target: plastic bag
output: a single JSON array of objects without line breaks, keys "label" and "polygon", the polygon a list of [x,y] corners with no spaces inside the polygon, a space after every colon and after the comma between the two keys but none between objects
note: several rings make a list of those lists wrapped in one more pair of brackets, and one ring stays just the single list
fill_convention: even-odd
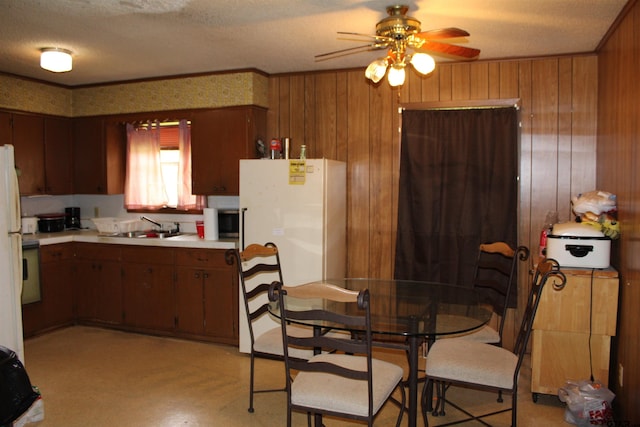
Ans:
[{"label": "plastic bag", "polygon": [[613,412],[611,407],[611,403],[616,395],[601,383],[597,381],[594,382],[585,380],[577,382],[571,381],[567,381],[564,387],[559,389],[558,394],[559,399],[567,404],[565,412],[565,421],[572,424],[582,427],[594,425],[607,425],[608,422],[613,420]]}]

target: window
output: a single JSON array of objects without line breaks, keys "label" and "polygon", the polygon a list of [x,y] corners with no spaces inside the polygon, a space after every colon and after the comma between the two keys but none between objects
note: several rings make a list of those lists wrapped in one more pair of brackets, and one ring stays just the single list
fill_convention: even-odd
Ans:
[{"label": "window", "polygon": [[149,122],[137,125],[127,124],[127,170],[125,186],[125,207],[129,210],[149,210],[172,209],[187,211],[200,210],[204,207],[204,196],[191,195],[191,159],[190,126],[188,121],[182,120],[178,122],[169,123]]}]

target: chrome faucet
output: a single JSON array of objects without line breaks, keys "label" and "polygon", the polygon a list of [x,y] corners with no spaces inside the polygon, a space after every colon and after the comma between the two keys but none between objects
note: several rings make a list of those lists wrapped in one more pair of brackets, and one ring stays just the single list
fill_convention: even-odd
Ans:
[{"label": "chrome faucet", "polygon": [[159,230],[162,230],[162,224],[159,223],[145,216],[141,216],[140,219],[143,220],[147,221],[159,227]]},{"label": "chrome faucet", "polygon": [[[145,216],[141,216],[140,219],[143,220],[147,221],[153,224],[159,228],[157,231],[162,232],[164,232],[162,224],[151,219]],[[178,222],[174,222],[175,227],[177,228],[167,231],[167,233],[172,234],[176,234],[180,233],[180,223]]]}]

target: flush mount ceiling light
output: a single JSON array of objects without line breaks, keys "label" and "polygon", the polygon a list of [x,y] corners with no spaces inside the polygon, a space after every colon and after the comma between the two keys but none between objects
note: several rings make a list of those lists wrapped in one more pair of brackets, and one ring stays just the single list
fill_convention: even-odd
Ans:
[{"label": "flush mount ceiling light", "polygon": [[409,53],[408,49],[427,51],[467,59],[476,59],[481,51],[479,49],[455,45],[439,41],[445,39],[469,37],[468,31],[453,27],[421,32],[421,23],[416,19],[406,15],[409,8],[405,5],[396,5],[387,7],[388,16],[376,24],[376,35],[371,35],[349,32],[337,32],[340,34],[373,38],[372,42],[366,45],[354,47],[317,55],[315,59],[320,59],[357,51],[387,49],[387,55],[370,63],[365,72],[365,77],[377,84],[386,74],[391,86],[401,86],[405,80],[405,69],[407,64],[411,64],[416,71],[424,75],[431,73],[435,68],[435,61],[428,53]]},{"label": "flush mount ceiling light", "polygon": [[43,48],[41,51],[40,66],[44,69],[53,72],[67,72],[72,70],[72,58],[71,53],[69,50],[58,48]]}]

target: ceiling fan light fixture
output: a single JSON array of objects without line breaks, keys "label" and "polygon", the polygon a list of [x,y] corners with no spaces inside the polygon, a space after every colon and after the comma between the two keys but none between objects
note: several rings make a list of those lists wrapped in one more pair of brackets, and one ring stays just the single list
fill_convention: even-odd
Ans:
[{"label": "ceiling fan light fixture", "polygon": [[416,71],[424,75],[431,73],[435,68],[435,62],[433,58],[429,55],[425,53],[417,53],[413,54],[410,62]]},{"label": "ceiling fan light fixture", "polygon": [[63,72],[67,72],[72,70],[72,58],[71,53],[69,50],[58,48],[43,48],[41,51],[40,64],[41,68],[49,71],[58,73]]},{"label": "ceiling fan light fixture", "polygon": [[405,70],[404,66],[395,64],[389,68],[388,76],[387,76],[390,86],[395,87],[400,86],[404,83],[405,79]]},{"label": "ceiling fan light fixture", "polygon": [[384,58],[380,58],[370,63],[365,72],[365,77],[373,81],[374,83],[378,83],[384,76],[386,72],[388,65],[388,61]]}]

